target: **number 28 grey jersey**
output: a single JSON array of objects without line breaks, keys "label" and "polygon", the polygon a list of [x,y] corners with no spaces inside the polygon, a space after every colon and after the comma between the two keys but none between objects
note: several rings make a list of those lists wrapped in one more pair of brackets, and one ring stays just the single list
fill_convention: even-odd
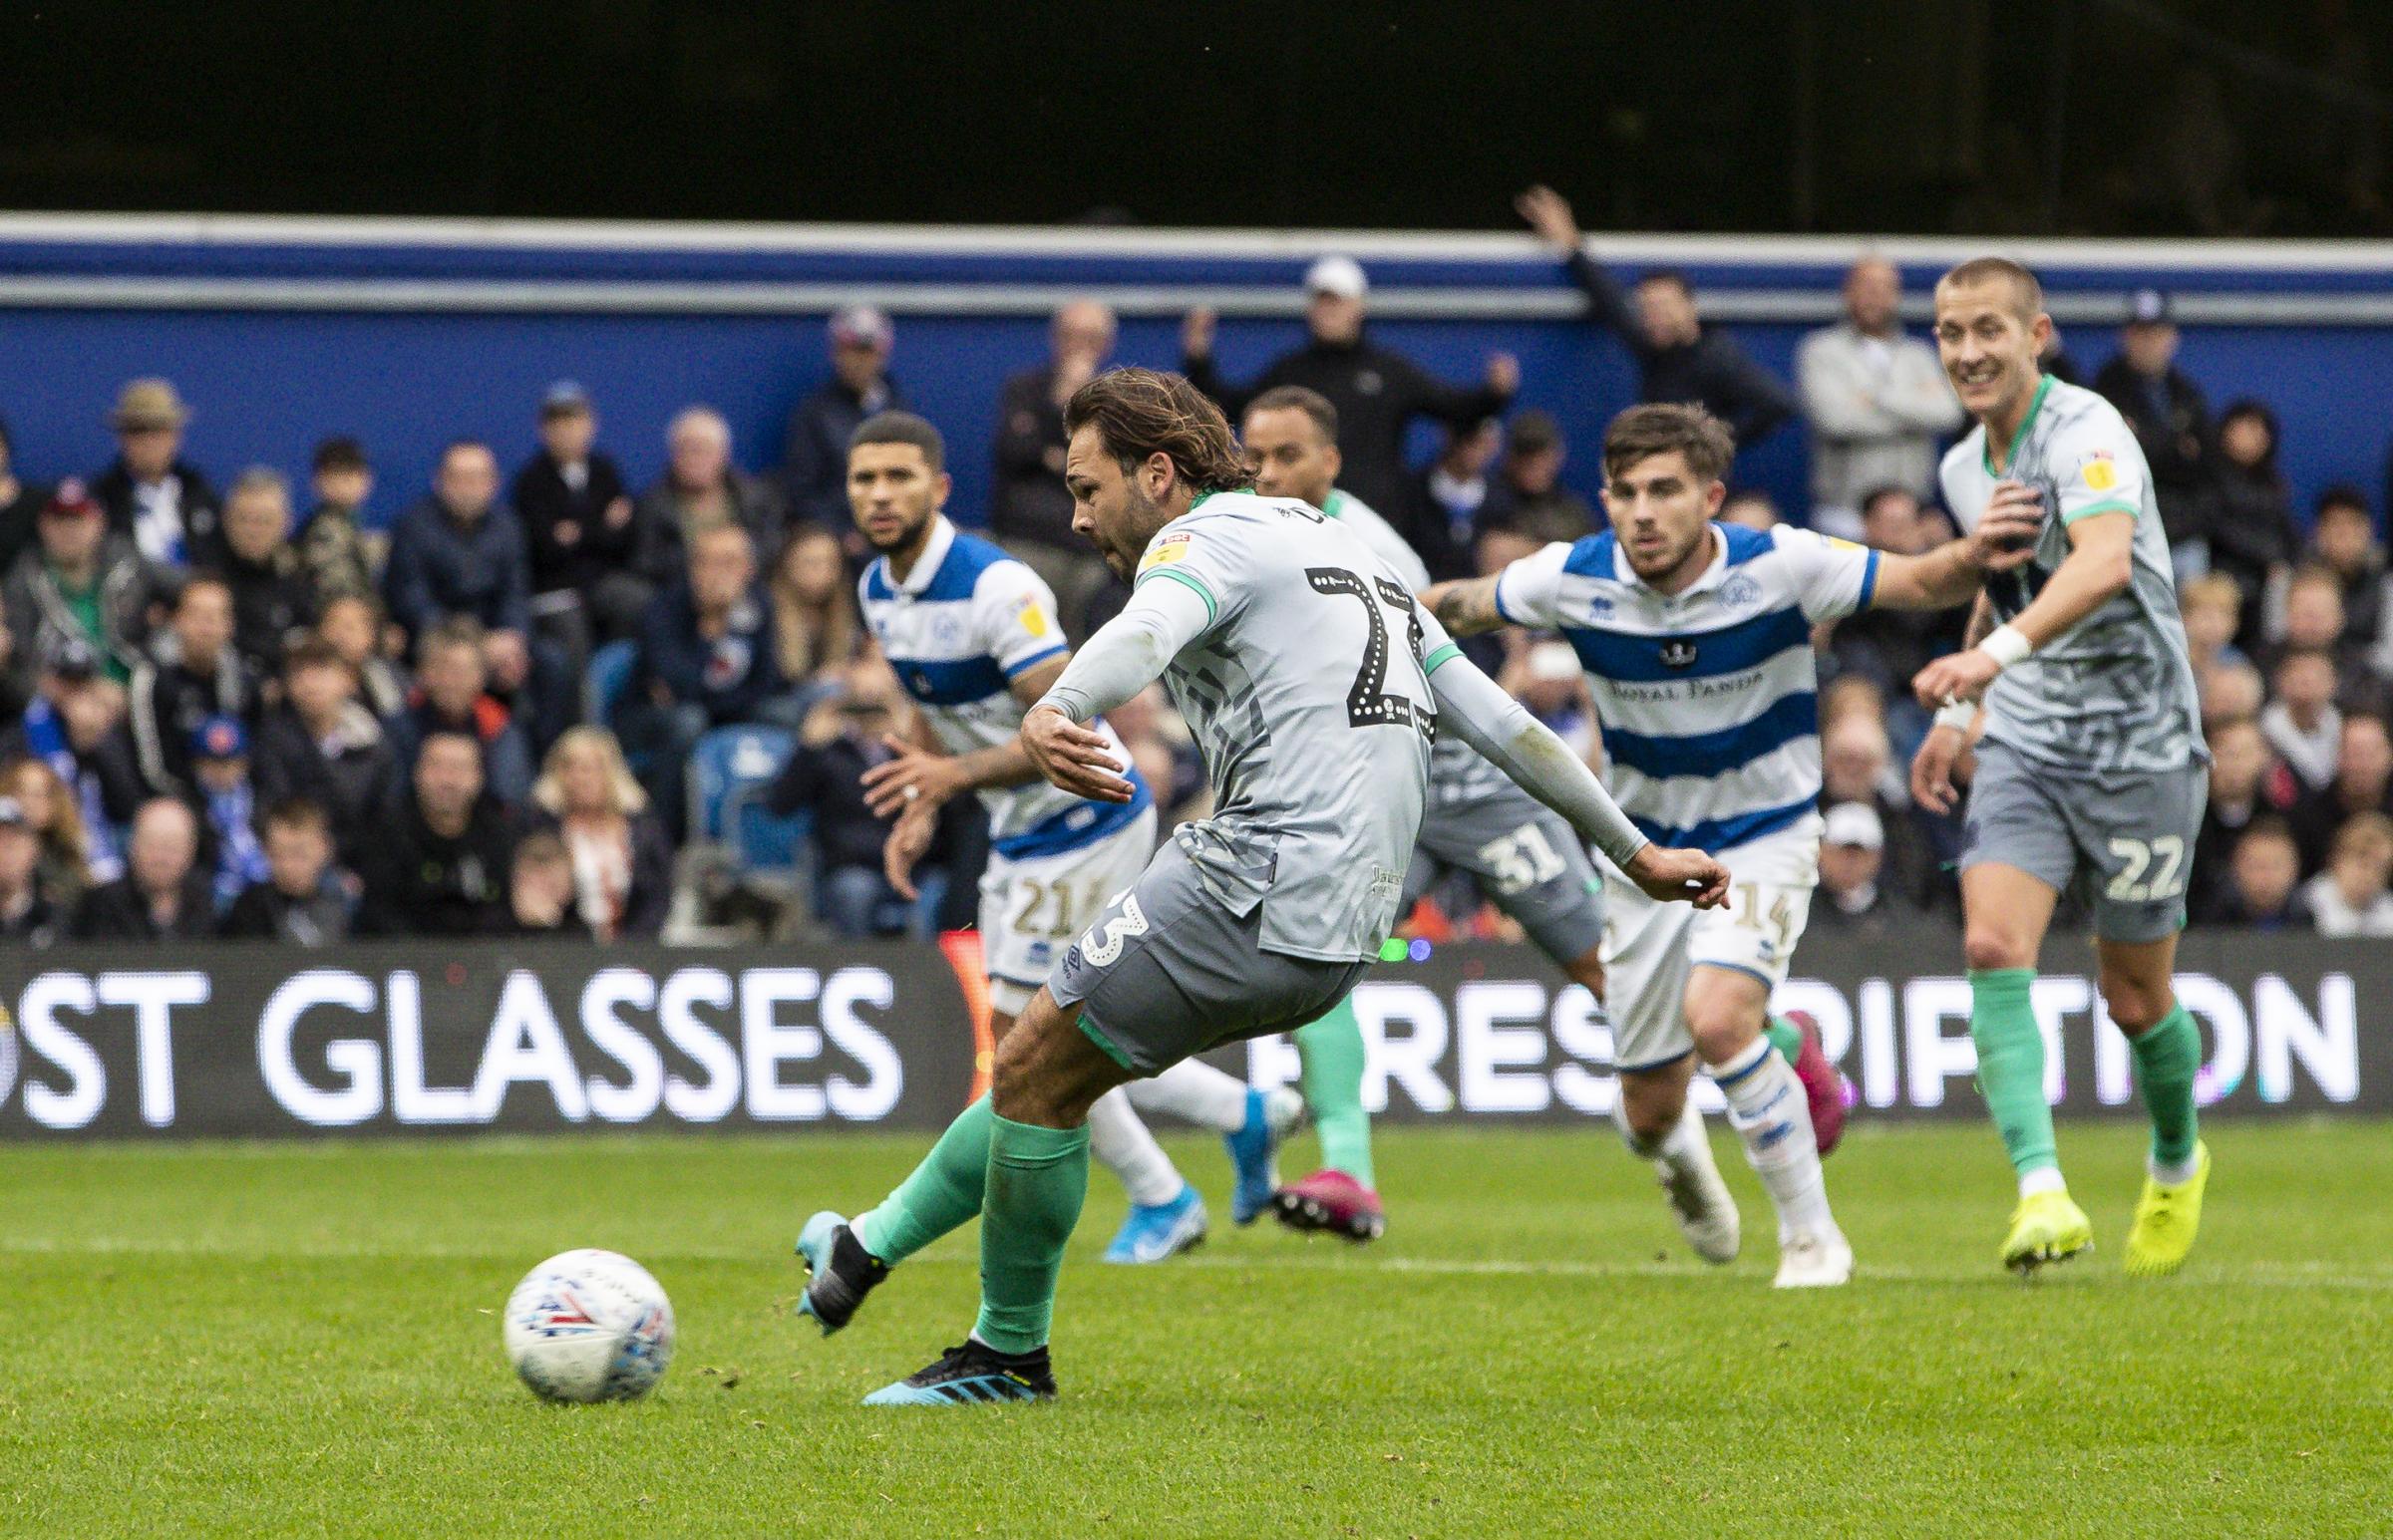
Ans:
[{"label": "number 28 grey jersey", "polygon": [[1940,470],[1945,502],[1964,530],[1975,528],[1999,480],[2016,480],[2041,492],[2045,519],[2030,564],[1987,580],[1986,591],[1998,619],[2008,621],[2025,609],[2070,552],[2066,526],[2095,513],[2125,512],[2135,519],[2130,586],[2028,659],[2003,671],[1985,695],[1985,736],[2041,764],[2078,771],[2143,773],[2179,769],[2208,757],[2201,733],[2199,700],[2176,594],[2173,570],[2147,463],[2131,429],[2113,406],[2094,392],[2049,379],[2040,387],[2000,472],[1989,465],[1982,423],[1947,452]]},{"label": "number 28 grey jersey", "polygon": [[1185,825],[1174,834],[1213,895],[1241,917],[1261,905],[1260,946],[1281,955],[1338,960],[1373,958],[1392,927],[1421,818],[1436,710],[1423,661],[1450,643],[1436,621],[1418,609],[1409,586],[1354,535],[1307,504],[1240,493],[1213,493],[1160,530],[1144,554],[1136,581],[1183,583],[1204,599],[1209,621],[1170,664],[1163,681],[1196,736],[1216,799],[1212,817]]}]

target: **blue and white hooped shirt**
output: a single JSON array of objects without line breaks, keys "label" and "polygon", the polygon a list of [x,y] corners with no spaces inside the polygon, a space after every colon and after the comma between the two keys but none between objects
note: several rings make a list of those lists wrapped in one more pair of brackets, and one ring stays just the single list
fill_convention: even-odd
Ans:
[{"label": "blue and white hooped shirt", "polygon": [[[1017,736],[1025,709],[1008,688],[1018,674],[1067,652],[1050,590],[1032,570],[991,541],[960,531],[941,514],[921,555],[902,582],[892,580],[885,556],[871,562],[858,583],[863,615],[895,674],[948,754],[961,755],[1003,745]],[[1100,721],[1091,725],[1111,741],[1137,793],[1127,805],[1086,800],[1042,780],[979,792],[991,820],[992,850],[1016,860],[1065,853],[1108,837],[1152,805],[1152,795],[1111,729]]]},{"label": "blue and white hooped shirt", "polygon": [[1658,843],[1720,852],[1815,817],[1822,781],[1813,624],[1866,609],[1875,590],[1879,551],[1783,525],[1766,533],[1714,523],[1715,560],[1693,584],[1675,596],[1657,593],[1634,575],[1610,531],[1547,547],[1509,566],[1498,576],[1497,603],[1506,620],[1559,632],[1579,655],[1600,720],[1611,793],[1642,831]]}]

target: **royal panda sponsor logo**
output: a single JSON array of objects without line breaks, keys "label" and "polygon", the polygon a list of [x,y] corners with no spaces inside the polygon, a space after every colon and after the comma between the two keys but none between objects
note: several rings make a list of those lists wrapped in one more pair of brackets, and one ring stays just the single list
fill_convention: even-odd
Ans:
[{"label": "royal panda sponsor logo", "polygon": [[1682,639],[1673,638],[1661,642],[1658,651],[1659,660],[1664,667],[1676,670],[1688,669],[1697,661],[1698,649],[1695,643]]}]

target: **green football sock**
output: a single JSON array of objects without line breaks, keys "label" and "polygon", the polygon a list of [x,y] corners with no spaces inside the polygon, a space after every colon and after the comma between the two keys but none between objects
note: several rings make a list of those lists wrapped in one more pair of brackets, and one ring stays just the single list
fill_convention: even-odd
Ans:
[{"label": "green football sock", "polygon": [[987,1094],[974,1100],[950,1125],[919,1165],[877,1207],[854,1220],[852,1229],[866,1251],[891,1267],[966,1223],[981,1211],[988,1169],[993,1114]]},{"label": "green football sock", "polygon": [[1795,1064],[1801,1054],[1801,1030],[1783,1017],[1772,1015],[1767,1018],[1763,1033],[1791,1067]]},{"label": "green football sock", "polygon": [[2016,1172],[2023,1176],[2032,1171],[2059,1167],[2052,1117],[2044,1088],[2045,1053],[2042,1036],[2030,1004],[2030,988],[2035,976],[2031,968],[1969,971],[1973,1000],[1970,1029],[1978,1055],[1977,1080]]},{"label": "green football sock", "polygon": [[2202,1059],[2200,1031],[2181,1002],[2167,1016],[2141,1036],[2130,1040],[2136,1063],[2136,1083],[2153,1127],[2152,1152],[2155,1161],[2164,1166],[2180,1166],[2192,1158],[2198,1134],[2195,1082]]},{"label": "green football sock", "polygon": [[1328,1015],[1293,1034],[1301,1064],[1301,1089],[1317,1131],[1323,1166],[1344,1172],[1366,1188],[1375,1189],[1369,1115],[1361,1101],[1366,1052],[1350,999],[1341,1001]]},{"label": "green football sock", "polygon": [[1082,1212],[1088,1180],[1089,1134],[1086,1126],[1058,1130],[997,1117],[990,1136],[981,1249],[982,1303],[973,1336],[1002,1354],[1027,1353],[1047,1343],[1063,1250]]}]

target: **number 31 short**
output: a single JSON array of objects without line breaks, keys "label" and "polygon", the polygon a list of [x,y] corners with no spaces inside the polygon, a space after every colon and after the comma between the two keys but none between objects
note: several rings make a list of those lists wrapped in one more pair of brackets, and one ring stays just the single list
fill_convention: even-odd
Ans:
[{"label": "number 31 short", "polygon": [[1967,802],[1961,868],[1992,862],[2019,868],[2064,893],[2075,892],[2091,911],[2100,938],[2123,943],[2155,942],[2184,928],[2188,869],[2207,804],[2208,768],[2198,762],[2172,770],[2130,773],[2072,772],[2034,762],[2002,743],[1980,743]]}]

